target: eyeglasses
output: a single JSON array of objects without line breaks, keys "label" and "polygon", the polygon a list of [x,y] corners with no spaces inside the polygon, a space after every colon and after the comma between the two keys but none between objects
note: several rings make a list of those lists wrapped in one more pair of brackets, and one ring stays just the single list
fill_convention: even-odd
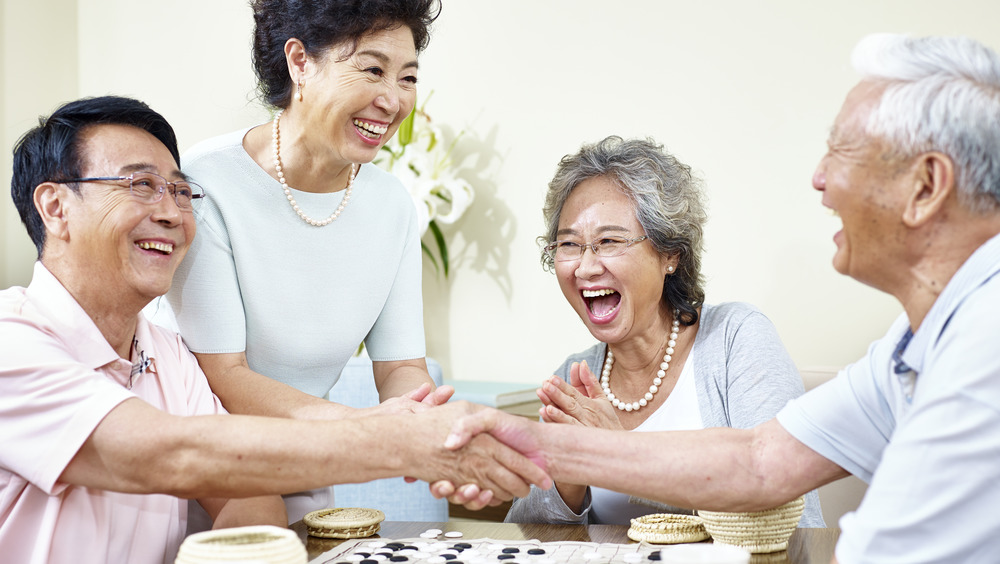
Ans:
[{"label": "eyeglasses", "polygon": [[581,259],[587,247],[590,247],[595,255],[601,257],[614,257],[622,255],[634,244],[646,240],[648,236],[642,236],[634,238],[612,237],[608,236],[589,243],[582,243],[571,241],[553,241],[544,247],[544,252],[556,262],[567,262]]},{"label": "eyeglasses", "polygon": [[150,172],[136,172],[128,176],[118,176],[75,178],[51,181],[55,183],[64,184],[83,182],[121,182],[128,181],[131,193],[138,201],[148,204],[153,204],[161,201],[165,192],[169,190],[178,208],[184,211],[193,211],[194,204],[205,197],[205,190],[195,182],[183,181],[170,182],[161,176]]}]

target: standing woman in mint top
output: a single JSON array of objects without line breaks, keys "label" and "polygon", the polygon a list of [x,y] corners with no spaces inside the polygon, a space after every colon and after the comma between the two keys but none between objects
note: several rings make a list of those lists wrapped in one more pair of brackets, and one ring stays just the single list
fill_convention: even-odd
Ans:
[{"label": "standing woman in mint top", "polygon": [[[230,412],[305,419],[350,417],[361,412],[323,400],[362,341],[371,357],[382,405],[364,412],[418,410],[447,401],[451,388],[434,390],[426,367],[422,312],[421,251],[415,206],[406,188],[393,176],[370,164],[415,105],[419,54],[429,41],[428,28],[441,9],[437,0],[254,0],[253,62],[262,99],[276,110],[274,120],[201,142],[182,156],[182,169],[210,193],[198,217],[198,234],[166,297],[185,342],[196,355],[215,393]],[[291,522],[310,511],[333,505],[326,490],[285,497]],[[157,310],[154,319],[171,313]]]}]

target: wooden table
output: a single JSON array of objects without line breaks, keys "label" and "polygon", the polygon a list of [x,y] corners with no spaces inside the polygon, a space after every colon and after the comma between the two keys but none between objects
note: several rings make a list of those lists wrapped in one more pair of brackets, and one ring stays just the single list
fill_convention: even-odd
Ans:
[{"label": "wooden table", "polygon": [[[567,541],[628,544],[633,542],[626,537],[628,526],[610,525],[549,525],[527,524],[483,523],[458,521],[445,523],[427,522],[384,522],[375,538],[395,539],[415,538],[428,529],[438,528],[444,531],[461,531],[465,539],[488,538],[499,540],[522,540],[537,539],[544,542]],[[778,553],[753,555],[752,564],[786,563],[791,564],[829,564],[833,556],[835,544],[839,535],[839,529],[819,529],[799,528],[791,537],[788,550]],[[341,544],[343,540],[310,537],[306,534],[305,527],[301,521],[291,525],[306,545],[309,559],[313,559]]]}]

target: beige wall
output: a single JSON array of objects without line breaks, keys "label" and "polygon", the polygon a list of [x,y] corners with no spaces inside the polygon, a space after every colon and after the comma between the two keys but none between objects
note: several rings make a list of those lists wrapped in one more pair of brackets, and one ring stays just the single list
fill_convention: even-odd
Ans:
[{"label": "beige wall", "polygon": [[0,127],[3,149],[0,153],[0,256],[0,286],[25,285],[30,281],[31,270],[36,254],[10,198],[11,149],[22,134],[36,123],[38,116],[49,113],[59,102],[76,97],[78,60],[76,54],[78,44],[76,2],[64,0],[35,0],[27,1],[3,0],[0,10],[0,108]]},{"label": "beige wall", "polygon": [[[568,355],[593,341],[563,299],[552,276],[540,270],[535,239],[541,228],[540,208],[545,186],[561,156],[608,134],[655,137],[704,177],[710,202],[704,266],[709,302],[740,300],[756,304],[775,322],[795,361],[803,367],[840,366],[860,356],[900,310],[894,300],[834,273],[829,264],[834,248],[831,238],[841,223],[822,209],[809,181],[839,103],[856,78],[849,64],[849,52],[859,38],[872,31],[970,35],[1000,49],[1000,3],[960,0],[948,4],[927,0],[813,2],[720,0],[715,2],[570,0],[448,0],[421,65],[421,95],[435,91],[429,110],[438,125],[467,132],[460,150],[479,199],[451,235],[455,269],[447,282],[424,270],[428,353],[441,361],[449,378],[539,381]],[[74,96],[112,93],[142,97],[174,123],[183,149],[200,139],[264,120],[267,112],[254,102],[248,49],[251,18],[244,0],[92,0],[36,2],[4,0],[3,78],[4,183],[9,176],[9,147],[35,116]],[[3,255],[0,286],[26,282],[33,256],[6,196],[2,199]],[[126,31],[138,21],[159,31],[146,37]]]}]

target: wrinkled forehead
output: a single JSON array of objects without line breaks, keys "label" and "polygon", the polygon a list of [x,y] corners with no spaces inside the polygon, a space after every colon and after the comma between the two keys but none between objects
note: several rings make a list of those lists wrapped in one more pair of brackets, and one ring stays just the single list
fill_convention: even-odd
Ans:
[{"label": "wrinkled forehead", "polygon": [[134,126],[114,124],[95,124],[87,127],[81,132],[77,142],[80,167],[84,175],[127,175],[137,171],[153,172],[168,179],[185,179],[171,153],[163,143],[149,132]]},{"label": "wrinkled forehead", "polygon": [[863,80],[853,87],[848,93],[844,101],[831,129],[831,139],[836,140],[847,136],[859,138],[864,136],[871,113],[877,107],[888,84],[880,81]]}]

